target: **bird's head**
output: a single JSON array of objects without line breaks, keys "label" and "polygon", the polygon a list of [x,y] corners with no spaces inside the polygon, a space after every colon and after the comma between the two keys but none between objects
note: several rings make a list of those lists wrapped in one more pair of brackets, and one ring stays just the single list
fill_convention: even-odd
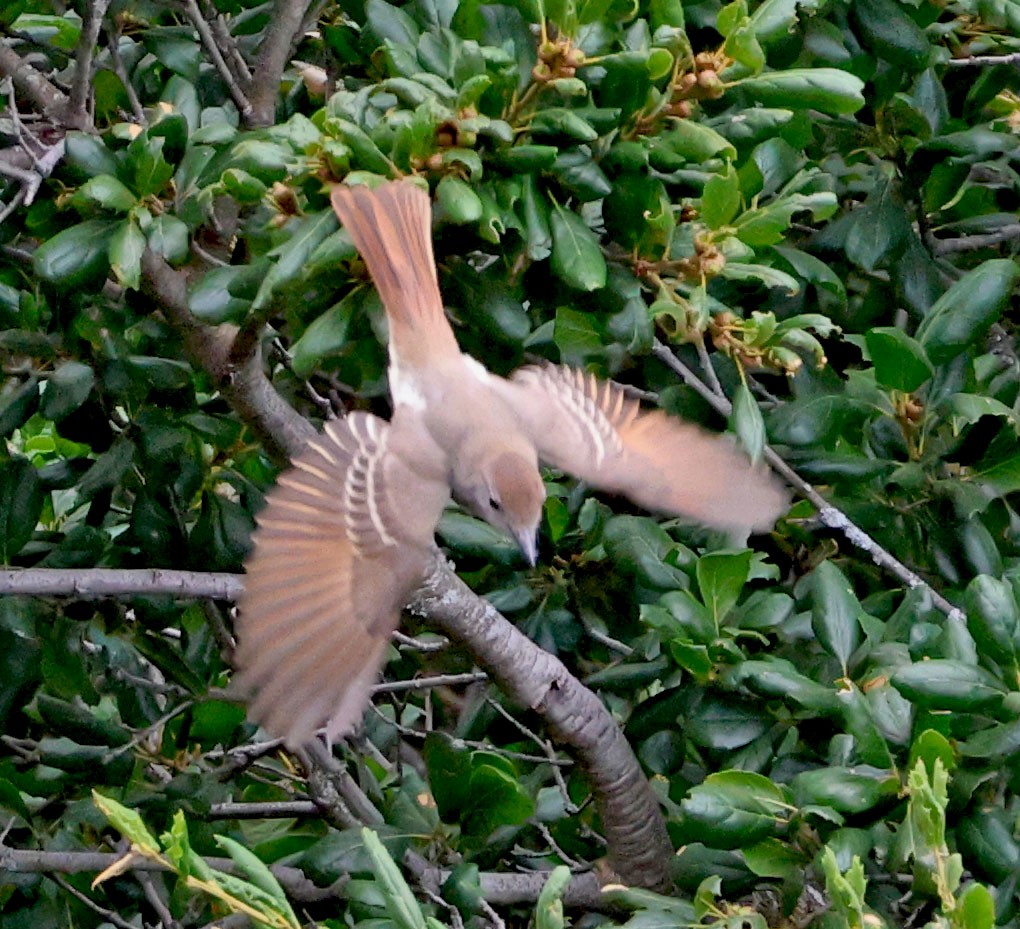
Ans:
[{"label": "bird's head", "polygon": [[471,500],[467,501],[476,514],[495,527],[506,532],[517,541],[529,564],[534,565],[537,558],[537,534],[546,495],[545,487],[534,461],[530,461],[521,454],[511,451],[502,451],[482,463],[477,476],[479,480],[472,489]]}]

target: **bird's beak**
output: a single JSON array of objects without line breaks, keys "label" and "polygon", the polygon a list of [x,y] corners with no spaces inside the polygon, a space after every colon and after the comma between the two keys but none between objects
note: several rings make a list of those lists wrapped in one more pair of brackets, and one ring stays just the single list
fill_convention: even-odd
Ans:
[{"label": "bird's beak", "polygon": [[530,566],[534,566],[537,561],[537,531],[525,529],[515,533],[515,537],[525,558]]}]

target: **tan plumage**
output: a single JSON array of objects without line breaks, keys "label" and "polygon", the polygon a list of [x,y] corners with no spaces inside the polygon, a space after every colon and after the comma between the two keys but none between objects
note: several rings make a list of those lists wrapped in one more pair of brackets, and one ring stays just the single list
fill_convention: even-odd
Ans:
[{"label": "tan plumage", "polygon": [[766,468],[753,466],[730,441],[658,411],[645,412],[616,385],[566,367],[528,366],[503,380],[460,352],[442,307],[432,250],[430,202],[424,190],[404,181],[375,187],[336,187],[330,200],[365,261],[386,307],[390,333],[390,386],[395,411],[391,423],[360,413],[330,424],[282,477],[261,514],[238,620],[238,684],[252,698],[250,716],[297,747],[325,723],[331,737],[347,732],[360,718],[402,604],[421,577],[435,525],[451,492],[473,512],[514,536],[532,564],[545,495],[538,459],[660,512],[690,516],[710,526],[739,531],[768,529],[785,507],[788,495]]}]

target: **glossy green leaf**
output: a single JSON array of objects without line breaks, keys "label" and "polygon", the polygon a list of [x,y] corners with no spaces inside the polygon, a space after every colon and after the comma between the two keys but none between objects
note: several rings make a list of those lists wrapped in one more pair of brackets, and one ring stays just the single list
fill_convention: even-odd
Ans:
[{"label": "glossy green leaf", "polygon": [[920,706],[936,710],[977,711],[1000,703],[1006,691],[1002,684],[983,669],[953,659],[931,659],[913,664],[898,670],[891,679],[891,684],[905,696]]},{"label": "glossy green leaf", "polygon": [[552,238],[551,265],[554,274],[571,287],[586,292],[596,290],[605,286],[607,273],[606,263],[601,250],[598,238],[581,217],[555,203],[549,218]]},{"label": "glossy green leaf", "polygon": [[1020,268],[1015,261],[1007,259],[993,259],[983,263],[953,284],[931,308],[918,328],[917,338],[935,364],[943,364],[950,360],[986,334],[988,327],[1000,317],[1020,277]]},{"label": "glossy green leaf", "polygon": [[35,469],[26,458],[17,457],[6,460],[0,470],[0,563],[11,564],[11,560],[25,545],[34,533],[44,502],[43,492]]},{"label": "glossy green leaf", "polygon": [[138,289],[140,285],[142,257],[146,247],[145,235],[134,221],[129,219],[124,221],[111,237],[109,245],[109,256],[111,269],[120,283],[128,289]]},{"label": "glossy green leaf", "polygon": [[59,421],[81,406],[89,396],[96,378],[91,367],[76,361],[67,361],[59,366],[47,379],[39,411],[48,419]]},{"label": "glossy green leaf", "polygon": [[89,220],[63,230],[39,246],[33,255],[33,263],[36,273],[46,281],[68,288],[76,286],[104,271],[108,265],[107,253],[109,244],[115,233],[122,224],[115,221],[101,220]]},{"label": "glossy green leaf", "polygon": [[864,84],[859,78],[847,72],[831,68],[808,68],[769,72],[739,81],[737,85],[750,99],[765,106],[797,108],[810,107],[832,115],[853,114],[865,104],[863,93]]},{"label": "glossy green leaf", "polygon": [[823,561],[814,571],[812,577],[812,626],[821,645],[839,661],[846,673],[850,658],[860,645],[862,638],[861,618],[863,610],[843,572],[832,561]]},{"label": "glossy green leaf", "polygon": [[922,345],[897,327],[873,327],[866,332],[865,339],[875,370],[876,379],[880,385],[890,389],[910,393],[916,390],[935,373]]}]

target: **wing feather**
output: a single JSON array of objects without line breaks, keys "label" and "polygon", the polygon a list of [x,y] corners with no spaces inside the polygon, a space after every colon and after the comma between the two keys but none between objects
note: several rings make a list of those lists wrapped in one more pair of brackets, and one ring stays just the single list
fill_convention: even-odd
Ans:
[{"label": "wing feather", "polygon": [[570,367],[545,365],[520,368],[506,384],[505,394],[537,447],[539,458],[598,487],[623,494],[650,510],[692,517],[709,526],[733,531],[768,530],[786,508],[790,497],[780,482],[764,465],[753,465],[728,437],[713,434],[658,410],[646,411],[618,385]]},{"label": "wing feather", "polygon": [[329,425],[281,477],[260,514],[238,616],[235,687],[250,698],[249,716],[294,748],[308,742],[324,724],[332,736],[342,735],[359,722],[400,610],[423,571],[434,529],[449,494],[433,449],[417,435],[414,424],[403,418],[390,424],[359,412]]}]

